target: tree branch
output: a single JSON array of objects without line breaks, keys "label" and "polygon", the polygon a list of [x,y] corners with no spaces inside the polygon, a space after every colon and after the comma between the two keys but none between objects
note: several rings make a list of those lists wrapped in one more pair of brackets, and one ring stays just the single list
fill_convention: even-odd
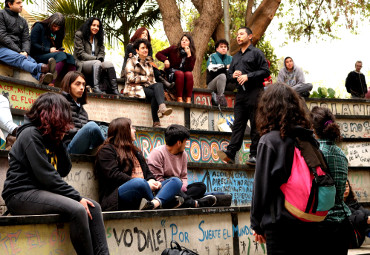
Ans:
[{"label": "tree branch", "polygon": [[252,15],[252,9],[254,5],[254,2],[256,1],[252,0],[248,0],[246,12],[245,19],[245,23],[246,27],[252,17],[253,13]]},{"label": "tree branch", "polygon": [[175,0],[157,0],[160,10],[162,17],[164,29],[167,37],[171,45],[172,44],[177,44],[181,37],[183,33],[183,30],[181,26],[180,17],[180,12]]}]

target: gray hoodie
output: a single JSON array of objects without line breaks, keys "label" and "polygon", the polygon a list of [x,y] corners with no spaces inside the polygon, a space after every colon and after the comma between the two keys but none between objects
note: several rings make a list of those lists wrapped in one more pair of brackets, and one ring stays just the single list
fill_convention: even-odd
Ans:
[{"label": "gray hoodie", "polygon": [[[305,80],[304,75],[302,69],[294,65],[293,68],[293,69],[290,73],[288,70],[286,67],[286,66],[282,69],[280,71],[278,75],[277,81],[285,83],[290,86],[293,87],[299,84],[305,83]],[[285,59],[284,61],[284,66],[285,64]]]}]

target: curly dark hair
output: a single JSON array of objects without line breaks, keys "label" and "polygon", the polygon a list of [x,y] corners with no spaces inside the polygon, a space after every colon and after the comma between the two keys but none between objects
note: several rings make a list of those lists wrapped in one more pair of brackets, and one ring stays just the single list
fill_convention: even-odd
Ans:
[{"label": "curly dark hair", "polygon": [[181,48],[182,50],[181,44],[181,40],[185,37],[190,41],[189,46],[191,53],[192,56],[195,56],[196,52],[194,41],[191,35],[187,33],[183,34],[179,41],[177,45],[178,55],[181,56]]},{"label": "curly dark hair", "polygon": [[217,49],[220,45],[221,44],[225,44],[226,45],[228,50],[229,50],[229,44],[227,40],[225,39],[222,39],[218,40],[215,44],[215,49]]},{"label": "curly dark hair", "polygon": [[61,95],[56,93],[48,92],[38,97],[33,104],[31,108],[26,114],[30,121],[41,131],[43,136],[48,136],[49,139],[57,143],[61,142],[63,138],[65,133],[73,127],[71,112],[69,102]]},{"label": "curly dark hair", "polygon": [[141,38],[141,34],[146,30],[148,34],[148,39],[147,39],[149,42],[150,44],[151,40],[150,34],[147,28],[146,27],[142,27],[138,29],[137,29],[134,34],[130,39],[130,43],[132,43],[136,41],[136,40]]},{"label": "curly dark hair", "polygon": [[278,82],[269,86],[263,93],[258,104],[256,118],[256,125],[261,136],[273,130],[279,130],[281,138],[284,138],[293,130],[295,126],[300,126],[304,128],[311,129],[311,124],[309,114],[305,103],[293,89],[286,84]]},{"label": "curly dark hair", "polygon": [[104,42],[104,31],[102,23],[100,19],[96,17],[91,17],[87,19],[87,20],[79,29],[79,31],[81,31],[83,35],[83,37],[85,41],[89,41],[90,40],[91,30],[91,28],[90,30],[92,24],[95,20],[99,21],[99,30],[95,37],[97,40],[98,46],[102,46]]},{"label": "curly dark hair", "polygon": [[[70,94],[70,92],[71,84],[79,77],[81,77],[86,80],[84,75],[80,72],[76,71],[71,71],[66,74],[61,82],[61,87],[62,91],[64,91]],[[77,99],[77,102],[81,104],[82,105],[87,104],[87,91],[85,86],[85,88],[82,97]]]},{"label": "curly dark hair", "polygon": [[314,107],[313,107],[310,114],[312,119],[313,127],[317,136],[321,139],[325,139],[333,141],[338,140],[341,138],[339,125],[335,122],[335,117],[331,111],[327,108],[325,108],[316,106]]},{"label": "curly dark hair", "polygon": [[141,44],[143,43],[147,48],[148,50],[150,47],[150,42],[148,40],[144,39],[139,39],[137,40],[133,43],[133,47],[135,50],[139,50]]},{"label": "curly dark hair", "polygon": [[133,155],[141,150],[136,146],[134,145],[132,140],[131,133],[131,121],[129,118],[121,117],[115,119],[110,122],[108,129],[108,138],[104,142],[99,148],[98,153],[104,145],[108,144],[112,144],[117,152],[120,163],[125,163],[125,169],[122,171],[126,172],[134,167]]}]

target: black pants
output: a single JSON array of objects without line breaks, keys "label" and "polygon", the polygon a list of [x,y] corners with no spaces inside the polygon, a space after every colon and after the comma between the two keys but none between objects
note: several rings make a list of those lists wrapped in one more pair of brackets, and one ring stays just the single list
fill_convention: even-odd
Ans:
[{"label": "black pants", "polygon": [[164,103],[164,93],[163,84],[161,83],[154,83],[148,87],[144,87],[144,91],[147,99],[151,101],[151,111],[153,122],[159,122],[158,113],[158,109],[160,104]]},{"label": "black pants", "polygon": [[321,235],[321,238],[325,240],[324,243],[323,254],[347,255],[350,241],[350,234],[352,230],[351,226],[348,219],[346,219],[341,222],[327,222],[325,221],[320,224],[318,231]]},{"label": "black pants", "polygon": [[187,190],[186,192],[180,191],[179,195],[183,197],[184,198],[184,202],[181,208],[195,208],[195,200],[203,197],[206,191],[206,186],[204,183],[200,182],[196,182],[187,186]]},{"label": "black pants", "polygon": [[258,98],[261,90],[257,89],[246,93],[244,92],[237,92],[235,101],[236,100],[234,108],[234,122],[232,130],[232,134],[230,142],[227,147],[227,151],[230,156],[234,158],[236,154],[240,149],[242,145],[243,140],[246,127],[248,120],[250,120],[251,126],[251,130],[250,135],[251,139],[250,154],[252,156],[256,156],[257,152],[257,147],[260,137],[256,129],[255,116]]}]

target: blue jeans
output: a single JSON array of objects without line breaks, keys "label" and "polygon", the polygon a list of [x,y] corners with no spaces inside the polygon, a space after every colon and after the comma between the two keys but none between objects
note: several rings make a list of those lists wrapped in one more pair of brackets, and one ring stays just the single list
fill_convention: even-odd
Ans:
[{"label": "blue jeans", "polygon": [[4,62],[6,64],[14,67],[19,68],[28,72],[36,79],[39,80],[41,73],[41,68],[42,64],[40,62],[39,64],[31,57],[30,56],[26,57],[14,51],[4,47],[0,48],[0,61]]},{"label": "blue jeans", "polygon": [[94,148],[100,145],[104,142],[104,138],[102,133],[99,127],[95,122],[91,121],[90,121],[81,128],[76,134],[68,145],[67,149],[70,154],[86,154],[90,148]]},{"label": "blue jeans", "polygon": [[155,197],[154,196],[147,181],[144,179],[139,178],[135,178],[121,185],[118,189],[118,194],[120,201],[120,208],[128,210],[138,209],[142,198],[144,198],[150,201],[154,199],[158,200],[162,206],[173,199],[177,195],[181,189],[182,183],[180,179],[176,177],[172,177],[162,182],[162,186],[161,188]]},{"label": "blue jeans", "polygon": [[29,215],[52,214],[60,214],[67,218],[70,222],[70,237],[74,248],[78,254],[84,254],[88,255],[97,254],[102,255],[109,254],[103,219],[100,206],[95,200],[88,199],[93,203],[95,207],[89,206],[89,209],[92,216],[92,220],[90,220],[84,207],[77,201],[61,195],[47,191],[34,189],[16,194],[9,199],[6,204],[10,213],[14,215]]}]

